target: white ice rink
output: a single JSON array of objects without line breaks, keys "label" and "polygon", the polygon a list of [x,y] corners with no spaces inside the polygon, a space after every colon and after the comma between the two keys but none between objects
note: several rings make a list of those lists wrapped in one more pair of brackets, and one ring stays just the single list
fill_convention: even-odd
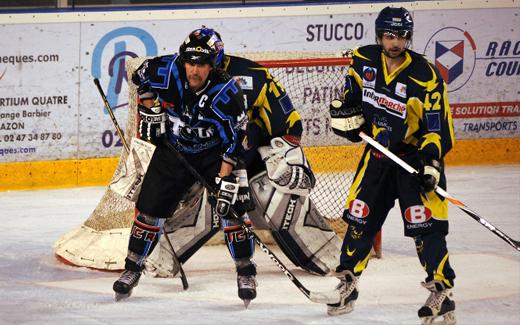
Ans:
[{"label": "white ice rink", "polygon": [[[393,210],[383,229],[383,259],[371,261],[360,282],[360,296],[353,313],[332,318],[326,315],[326,306],[310,303],[261,251],[256,252],[259,285],[257,298],[246,311],[236,293],[234,266],[224,246],[203,247],[185,266],[190,288],[184,292],[179,279],[160,279],[143,277],[133,296],[125,302],[114,303],[111,285],[119,274],[96,271],[63,265],[53,257],[52,243],[65,233],[83,223],[97,204],[104,191],[101,187],[57,190],[0,192],[1,223],[4,229],[0,237],[0,324],[245,324],[419,324],[416,312],[429,294],[419,285],[425,276],[416,257],[412,240],[403,237],[403,228],[397,209]],[[452,264],[457,274],[455,294],[458,324],[520,324],[520,253],[457,208],[450,206],[451,231],[447,241]],[[447,170],[450,193],[514,239],[520,239],[520,165],[483,167],[452,167]],[[336,283],[335,279],[317,277],[295,270],[296,276],[311,290],[320,291],[332,289]]]}]

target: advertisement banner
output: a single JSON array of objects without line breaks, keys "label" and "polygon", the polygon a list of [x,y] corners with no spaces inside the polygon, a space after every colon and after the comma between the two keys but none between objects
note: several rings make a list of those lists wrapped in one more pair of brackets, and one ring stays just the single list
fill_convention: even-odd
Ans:
[{"label": "advertisement banner", "polygon": [[[377,13],[355,13],[351,14],[243,18],[237,17],[171,20],[123,21],[0,25],[1,34],[11,36],[0,38],[0,158],[2,162],[109,157],[120,153],[122,145],[93,83],[93,78],[99,78],[120,125],[126,126],[128,111],[127,75],[125,69],[126,60],[133,57],[162,55],[177,52],[179,46],[190,31],[203,25],[214,28],[221,33],[228,53],[253,52],[316,52],[339,53],[344,49],[375,43],[374,22]],[[520,8],[496,9],[420,10],[413,12],[415,27],[412,49],[427,56],[435,65],[447,83],[457,139],[520,137],[520,40],[519,36]],[[330,132],[328,116],[328,102],[341,92],[342,82],[320,81],[319,71],[302,75],[309,82],[295,90],[288,90],[304,120],[305,143],[313,145],[340,140]],[[274,74],[281,79],[286,72],[278,72]]]},{"label": "advertisement banner", "polygon": [[[314,16],[278,17],[206,19],[184,21],[106,22],[83,24],[81,28],[81,62],[85,62],[80,84],[81,101],[80,106],[91,109],[80,109],[85,112],[80,119],[80,157],[92,157],[93,154],[102,156],[115,155],[121,150],[121,142],[107,115],[91,81],[95,77],[99,78],[120,125],[126,125],[128,97],[126,81],[125,60],[138,56],[152,56],[176,53],[180,45],[191,31],[203,25],[214,28],[222,35],[227,53],[280,52],[317,52],[338,53],[343,49],[369,43],[374,39],[373,22],[375,14],[364,14]],[[308,74],[309,80],[298,85],[305,85],[288,91],[304,122],[304,144],[311,145],[340,144],[347,141],[332,136],[328,116],[328,104],[331,99],[341,95],[344,71],[339,74],[334,82],[322,80],[320,70]],[[273,73],[286,86],[284,79],[296,74],[306,77],[300,73],[278,69]],[[337,90],[326,94],[324,88]]]},{"label": "advertisement banner", "polygon": [[481,10],[477,9],[425,11],[418,11],[414,13],[415,26],[414,47],[416,51],[425,55],[434,63],[448,86],[456,139],[495,138],[520,137],[520,8]]},{"label": "advertisement banner", "polygon": [[79,98],[78,94],[79,68],[78,62],[79,44],[79,24],[31,24],[27,25],[0,25],[0,33],[4,36],[0,37],[0,162],[68,159],[77,155],[78,147],[78,117]]}]

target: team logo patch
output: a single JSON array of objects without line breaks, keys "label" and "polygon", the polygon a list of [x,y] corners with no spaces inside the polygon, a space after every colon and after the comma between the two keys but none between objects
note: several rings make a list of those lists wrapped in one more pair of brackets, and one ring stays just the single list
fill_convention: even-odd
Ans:
[{"label": "team logo patch", "polygon": [[440,115],[438,112],[434,112],[432,113],[426,113],[426,116],[428,131],[440,131],[441,127],[440,119]]},{"label": "team logo patch", "polygon": [[366,218],[368,215],[370,211],[369,206],[363,201],[358,199],[354,199],[356,200],[351,201],[349,207],[349,212],[353,217],[360,218]]},{"label": "team logo patch", "polygon": [[365,87],[369,87],[373,88],[375,87],[376,79],[377,69],[369,66],[364,66],[363,69],[362,80],[363,78],[363,86]]},{"label": "team logo patch", "polygon": [[406,95],[407,85],[399,82],[396,83],[395,94],[398,96],[404,98],[406,98]]},{"label": "team logo patch", "polygon": [[432,213],[430,209],[422,205],[415,205],[417,206],[412,206],[406,209],[405,214],[405,218],[409,224],[410,223],[415,224],[422,223],[426,222],[431,219],[432,215]]},{"label": "team logo patch", "polygon": [[234,78],[238,83],[240,86],[242,90],[253,90],[253,80],[252,76],[235,76]]}]

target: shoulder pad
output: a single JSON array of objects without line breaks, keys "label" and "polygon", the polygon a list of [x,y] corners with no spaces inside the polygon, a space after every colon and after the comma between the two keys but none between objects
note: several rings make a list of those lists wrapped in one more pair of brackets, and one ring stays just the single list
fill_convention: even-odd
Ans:
[{"label": "shoulder pad", "polygon": [[426,58],[419,54],[415,53],[415,55],[412,55],[412,63],[409,78],[422,88],[429,92],[433,90],[443,83],[443,79],[435,66]]},{"label": "shoulder pad", "polygon": [[369,45],[357,48],[353,51],[353,58],[356,59],[360,59],[368,61],[377,61],[378,58],[381,52],[381,47],[378,45]]},{"label": "shoulder pad", "polygon": [[425,76],[426,77],[433,77],[438,74],[437,70],[434,64],[425,56],[421,54],[411,51],[409,51],[410,54],[412,58],[413,66],[412,73],[415,74],[421,74]]},{"label": "shoulder pad", "polygon": [[[212,100],[212,105],[222,111],[227,112],[238,115],[245,110],[244,96],[242,90],[239,85],[237,81],[233,78],[225,78],[225,80],[220,80],[220,84],[222,84],[222,87],[215,94]],[[209,91],[211,94],[212,90]]]}]

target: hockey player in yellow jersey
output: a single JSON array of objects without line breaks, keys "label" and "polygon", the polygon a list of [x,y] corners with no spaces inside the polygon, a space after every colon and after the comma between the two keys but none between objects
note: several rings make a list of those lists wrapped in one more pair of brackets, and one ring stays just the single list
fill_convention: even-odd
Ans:
[{"label": "hockey player in yellow jersey", "polygon": [[[446,200],[435,193],[436,185],[446,188],[443,158],[455,143],[446,85],[435,67],[421,55],[408,49],[412,41],[413,21],[409,12],[404,8],[385,7],[379,14],[375,23],[377,44],[360,47],[350,54],[353,61],[347,73],[344,97],[341,101],[335,100],[330,104],[331,124],[334,132],[354,142],[362,141],[358,132],[363,131],[418,170],[419,175],[411,175],[374,148],[367,145],[358,166],[345,208],[343,218],[349,225],[343,241],[340,262],[336,270],[341,282],[337,288],[341,297],[341,302],[328,306],[328,315],[338,315],[351,312],[358,295],[358,280],[368,263],[371,244],[374,236],[381,228],[390,210],[398,199],[404,226],[405,236],[413,238],[419,260],[427,275],[422,285],[430,291],[430,296],[417,313],[423,324],[431,324],[438,317],[442,318],[442,324],[455,324],[455,304],[452,298],[455,274],[451,267],[445,238],[448,233],[448,213]],[[399,283],[394,284],[399,291]]]}]

